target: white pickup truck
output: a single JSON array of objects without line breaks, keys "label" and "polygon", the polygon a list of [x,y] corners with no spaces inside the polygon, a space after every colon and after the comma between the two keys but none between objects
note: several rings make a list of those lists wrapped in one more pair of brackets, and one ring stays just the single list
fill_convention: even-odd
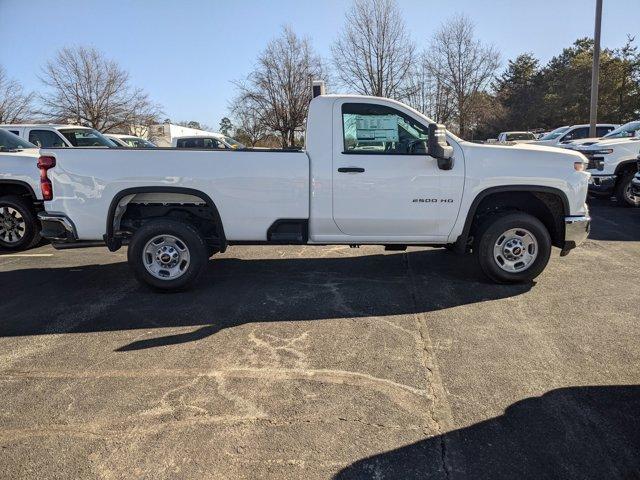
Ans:
[{"label": "white pickup truck", "polygon": [[39,151],[37,147],[6,130],[0,128],[0,250],[25,250],[37,244],[40,240],[40,224],[37,218],[37,213],[43,209],[42,194],[40,190],[38,171],[34,168],[39,157]]},{"label": "white pickup truck", "polygon": [[602,138],[583,143],[569,144],[568,147],[581,153],[588,158],[588,170],[592,175],[589,186],[589,192],[597,196],[604,196],[608,197],[615,196],[619,205],[631,207],[640,207],[640,198],[632,188],[631,184],[635,174],[638,170],[637,159],[640,154],[640,121],[634,121],[624,125]]},{"label": "white pickup truck", "polygon": [[42,181],[51,194],[45,201],[46,212],[40,214],[44,234],[59,248],[105,244],[112,252],[127,242],[129,262],[138,279],[160,290],[182,289],[194,281],[210,256],[232,245],[255,244],[378,244],[390,250],[404,250],[409,244],[445,247],[462,252],[474,251],[485,274],[496,282],[527,282],[543,272],[554,244],[565,254],[588,237],[590,219],[585,201],[589,176],[583,155],[572,151],[529,145],[478,145],[461,140],[415,110],[396,101],[375,97],[322,95],[311,101],[306,130],[306,150],[186,150],[167,149],[105,150],[44,149],[39,160]]}]

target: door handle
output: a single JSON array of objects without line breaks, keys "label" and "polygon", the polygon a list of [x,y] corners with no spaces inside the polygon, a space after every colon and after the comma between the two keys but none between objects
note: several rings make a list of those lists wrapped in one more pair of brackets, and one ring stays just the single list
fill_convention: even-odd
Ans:
[{"label": "door handle", "polygon": [[338,172],[343,173],[361,173],[365,172],[365,169],[360,167],[340,167],[342,168],[338,168]]}]

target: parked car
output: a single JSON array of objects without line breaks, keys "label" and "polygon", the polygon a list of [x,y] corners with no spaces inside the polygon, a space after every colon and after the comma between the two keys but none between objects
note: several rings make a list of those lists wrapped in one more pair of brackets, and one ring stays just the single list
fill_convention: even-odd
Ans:
[{"label": "parked car", "polygon": [[205,136],[186,136],[174,137],[172,140],[172,146],[176,148],[214,149],[246,149],[245,145],[228,136],[221,134],[212,134]]},{"label": "parked car", "polygon": [[526,131],[513,131],[509,132],[504,132],[500,133],[497,140],[501,143],[510,142],[524,143],[528,143],[536,140],[536,137],[534,133]]},{"label": "parked car", "polygon": [[[41,185],[39,175],[36,166],[39,156],[39,151],[37,147],[4,129],[0,130],[0,248],[7,250],[25,250],[37,244],[40,240],[40,224],[37,218],[37,213],[43,210]],[[42,186],[46,191],[47,185]]]},{"label": "parked car", "polygon": [[[548,133],[538,140],[532,142],[539,145],[556,146],[560,146],[579,139],[584,139],[589,137],[589,130],[590,126],[586,123],[581,125],[564,126],[556,129]],[[596,137],[602,137],[617,128],[619,125],[611,124],[596,124]]]},{"label": "parked car", "polygon": [[134,148],[156,148],[156,145],[149,141],[140,137],[135,136],[131,135],[119,134],[104,134],[104,136],[110,140],[115,144],[121,147]]},{"label": "parked car", "polygon": [[634,137],[622,137],[603,139],[599,142],[587,145],[577,146],[575,150],[585,155],[588,160],[588,170],[591,174],[589,190],[593,195],[610,197],[614,195],[621,206],[640,207],[640,198],[631,190],[631,184],[637,169],[636,159],[640,153],[640,128],[634,131]]},{"label": "parked car", "polygon": [[493,281],[504,283],[529,281],[543,272],[554,244],[565,255],[587,238],[590,222],[586,201],[588,178],[584,156],[570,150],[542,148],[531,144],[487,145],[465,142],[412,108],[393,100],[374,97],[333,95],[317,97],[310,103],[306,133],[306,150],[109,150],[46,149],[42,151],[43,181],[51,181],[54,194],[40,215],[44,234],[58,248],[104,244],[113,252],[128,241],[128,262],[139,280],[163,291],[184,288],[193,283],[210,256],[232,245],[252,244],[383,245],[390,250],[404,250],[409,245],[447,246],[458,252],[474,252],[483,271]]},{"label": "parked car", "polygon": [[575,148],[579,146],[588,146],[603,140],[622,138],[630,138],[634,137],[637,131],[640,130],[640,120],[636,120],[627,123],[611,131],[602,137],[600,138],[589,138],[572,141],[565,145],[565,148]]},{"label": "parked car", "polygon": [[99,132],[92,128],[74,125],[46,124],[10,124],[6,125],[0,125],[0,128],[3,128],[40,148],[63,147],[116,147],[115,143],[105,137]]}]

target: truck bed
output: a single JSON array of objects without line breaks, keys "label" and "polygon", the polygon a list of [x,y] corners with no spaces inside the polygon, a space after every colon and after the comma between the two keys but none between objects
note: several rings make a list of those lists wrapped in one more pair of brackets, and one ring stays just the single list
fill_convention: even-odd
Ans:
[{"label": "truck bed", "polygon": [[[231,241],[265,241],[268,227],[279,219],[307,219],[309,215],[309,158],[305,152],[292,150],[244,150],[136,149],[65,149],[43,149],[41,154],[56,157],[56,167],[48,172],[53,184],[54,198],[48,205],[49,212],[64,211],[73,219],[78,237],[83,240],[102,240],[106,226],[95,219],[106,219],[113,198],[126,189],[155,186],[172,187],[202,191],[214,201],[223,223],[227,239]],[[153,201],[142,196],[140,201]]]}]

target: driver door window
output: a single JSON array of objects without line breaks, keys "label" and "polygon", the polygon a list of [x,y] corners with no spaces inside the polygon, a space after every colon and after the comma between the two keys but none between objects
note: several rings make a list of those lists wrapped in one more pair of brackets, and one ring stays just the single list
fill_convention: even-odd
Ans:
[{"label": "driver door window", "polygon": [[409,116],[393,108],[383,105],[346,103],[342,107],[344,154],[394,154],[399,155],[426,154],[427,128]]}]

